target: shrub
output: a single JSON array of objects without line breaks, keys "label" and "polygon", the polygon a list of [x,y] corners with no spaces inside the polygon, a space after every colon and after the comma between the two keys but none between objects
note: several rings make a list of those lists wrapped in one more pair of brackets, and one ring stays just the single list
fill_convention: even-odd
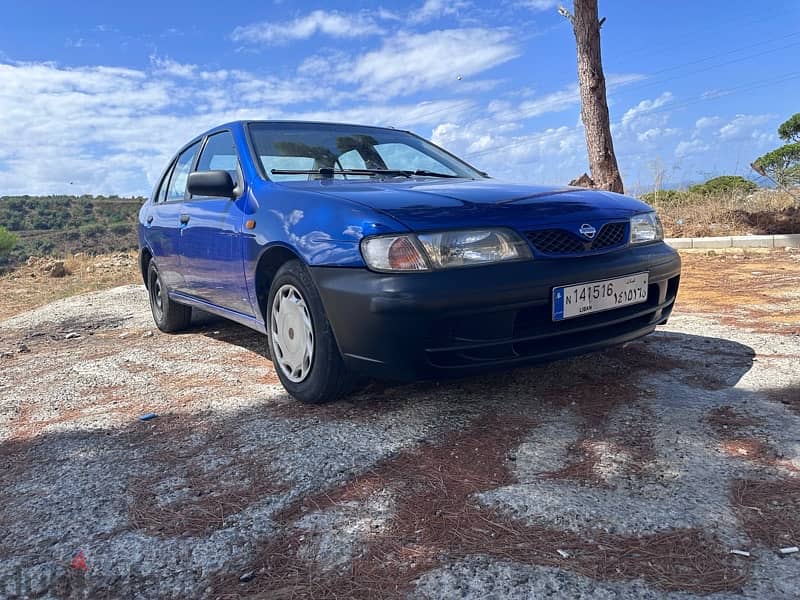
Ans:
[{"label": "shrub", "polygon": [[691,193],[696,193],[704,195],[719,194],[739,194],[744,195],[749,194],[757,190],[758,186],[753,182],[740,176],[725,175],[710,179],[702,184],[691,186],[688,191]]},{"label": "shrub", "polygon": [[104,231],[104,226],[97,224],[91,223],[89,224],[82,225],[79,229],[82,236],[93,237],[102,234]]},{"label": "shrub", "polygon": [[113,222],[109,227],[111,232],[116,235],[125,235],[131,232],[132,228],[131,223],[119,222]]},{"label": "shrub", "polygon": [[3,227],[0,226],[0,258],[4,258],[11,251],[18,241],[18,237]]},{"label": "shrub", "polygon": [[640,199],[654,206],[659,205],[676,205],[681,203],[686,199],[687,195],[685,191],[667,189],[641,194]]}]

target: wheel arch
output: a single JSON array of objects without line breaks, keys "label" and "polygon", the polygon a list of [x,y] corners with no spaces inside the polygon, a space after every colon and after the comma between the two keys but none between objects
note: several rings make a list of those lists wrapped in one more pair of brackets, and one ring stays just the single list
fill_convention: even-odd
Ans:
[{"label": "wheel arch", "polygon": [[305,261],[292,249],[287,246],[281,245],[273,245],[265,250],[259,258],[255,272],[255,289],[259,312],[265,323],[267,320],[267,311],[269,292],[273,279],[282,265],[292,260],[298,260],[305,266]]},{"label": "wheel arch", "polygon": [[139,257],[139,261],[140,269],[143,281],[146,288],[149,286],[148,277],[148,270],[150,262],[153,260],[153,254],[149,249],[145,247],[140,250]]}]

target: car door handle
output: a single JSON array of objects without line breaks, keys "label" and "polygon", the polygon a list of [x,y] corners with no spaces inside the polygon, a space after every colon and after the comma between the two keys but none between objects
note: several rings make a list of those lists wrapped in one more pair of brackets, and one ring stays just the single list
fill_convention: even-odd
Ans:
[{"label": "car door handle", "polygon": [[146,220],[147,224],[151,224],[153,221],[153,216],[151,215],[149,216],[148,216]]},{"label": "car door handle", "polygon": [[190,217],[188,214],[181,214],[180,217],[180,223],[184,225],[189,223]]}]

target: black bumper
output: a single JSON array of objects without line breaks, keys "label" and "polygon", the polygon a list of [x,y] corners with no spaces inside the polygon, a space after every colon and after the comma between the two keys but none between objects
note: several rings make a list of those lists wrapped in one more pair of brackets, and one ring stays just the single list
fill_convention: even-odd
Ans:
[{"label": "black bumper", "polygon": [[[315,267],[311,269],[345,362],[354,370],[374,377],[403,380],[470,374],[479,370],[561,358],[631,341],[652,332],[670,316],[678,289],[681,263],[679,255],[665,244],[658,243],[595,256],[519,262],[481,267],[412,274],[381,274],[358,268]],[[643,271],[650,272],[647,302],[553,323],[551,297],[553,287],[616,277]]]}]

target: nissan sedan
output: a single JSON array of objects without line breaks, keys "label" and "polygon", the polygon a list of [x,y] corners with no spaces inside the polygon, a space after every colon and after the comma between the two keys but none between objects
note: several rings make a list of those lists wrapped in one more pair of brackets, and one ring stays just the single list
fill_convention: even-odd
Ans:
[{"label": "nissan sedan", "polygon": [[504,183],[495,180],[446,151],[412,133],[389,128],[306,122],[250,121],[221,125],[191,140],[172,159],[140,212],[140,263],[155,323],[164,332],[176,332],[189,325],[193,308],[219,315],[266,334],[276,373],[287,391],[302,402],[319,403],[342,397],[364,376],[396,380],[445,377],[577,355],[628,342],[650,333],[670,316],[679,286],[681,258],[663,242],[663,229],[653,209],[637,199],[599,190]]}]

